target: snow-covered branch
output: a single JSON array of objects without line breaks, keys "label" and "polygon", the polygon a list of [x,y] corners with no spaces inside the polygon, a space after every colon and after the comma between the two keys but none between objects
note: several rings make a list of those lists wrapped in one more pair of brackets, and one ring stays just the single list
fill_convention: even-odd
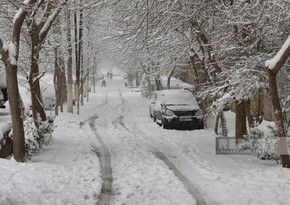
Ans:
[{"label": "snow-covered branch", "polygon": [[278,73],[278,72],[284,64],[290,55],[290,34],[288,38],[282,46],[281,48],[276,55],[272,59],[268,60],[267,60],[265,64],[267,68],[273,70],[274,73]]},{"label": "snow-covered branch", "polygon": [[64,1],[60,3],[56,9],[49,15],[42,27],[40,31],[39,36],[40,41],[43,41],[47,35],[47,34],[56,18],[59,13],[64,5],[66,4],[68,0],[64,0]]}]

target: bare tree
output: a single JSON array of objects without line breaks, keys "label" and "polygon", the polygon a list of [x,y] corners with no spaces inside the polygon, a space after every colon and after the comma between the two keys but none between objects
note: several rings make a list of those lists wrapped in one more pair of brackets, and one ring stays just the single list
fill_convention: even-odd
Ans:
[{"label": "bare tree", "polygon": [[68,55],[67,62],[67,112],[72,113],[73,113],[73,81],[72,62],[72,45],[71,40],[72,42],[71,31],[71,11],[68,9],[66,9],[66,28],[67,46],[67,51]]},{"label": "bare tree", "polygon": [[37,19],[36,13],[31,13],[28,23],[29,29],[30,27],[29,33],[31,41],[31,66],[29,78],[29,83],[31,91],[32,105],[33,116],[35,120],[36,126],[38,126],[38,113],[40,116],[42,121],[46,121],[46,114],[44,109],[40,87],[39,80],[44,73],[40,73],[39,64],[39,57],[41,48],[45,41],[51,27],[52,27],[53,23],[57,17],[63,6],[66,4],[67,0],[64,0],[56,4],[56,2],[49,1],[45,2],[45,5],[38,7],[41,11],[41,18]]},{"label": "bare tree", "polygon": [[53,82],[54,80],[55,94],[56,99],[55,102],[55,115],[57,116],[59,113],[59,109],[60,107],[60,111],[63,112],[63,104],[65,99],[66,93],[66,87],[65,70],[64,61],[62,55],[58,46],[57,46],[55,47],[54,48],[55,58],[54,62],[55,67],[54,65],[55,72],[54,70],[54,77]]},{"label": "bare tree", "polygon": [[242,99],[241,101],[236,101],[235,106],[236,104],[236,116],[235,131],[235,135],[236,139],[243,139],[246,134],[247,134],[246,119],[246,114],[245,103]]},{"label": "bare tree", "polygon": [[266,62],[266,65],[268,69],[269,85],[272,103],[274,116],[276,125],[277,127],[277,135],[279,138],[279,148],[282,165],[284,167],[290,168],[290,161],[288,151],[286,138],[287,134],[286,133],[284,121],[281,107],[279,94],[278,90],[277,81],[276,82],[277,75],[289,57],[290,55],[290,35],[287,40],[283,45],[281,49],[272,60]]},{"label": "bare tree", "polygon": [[15,16],[12,30],[11,39],[11,43],[6,46],[0,38],[0,51],[2,58],[1,58],[4,63],[6,68],[7,82],[7,86],[9,94],[9,102],[11,115],[13,134],[13,148],[14,156],[15,160],[19,162],[23,162],[26,150],[25,149],[25,142],[23,124],[21,112],[22,112],[21,100],[18,88],[18,84],[17,75],[18,68],[17,64],[19,52],[19,48],[20,34],[23,23],[28,14],[30,10],[32,5],[36,4],[36,0],[29,0],[20,5],[20,8]]}]

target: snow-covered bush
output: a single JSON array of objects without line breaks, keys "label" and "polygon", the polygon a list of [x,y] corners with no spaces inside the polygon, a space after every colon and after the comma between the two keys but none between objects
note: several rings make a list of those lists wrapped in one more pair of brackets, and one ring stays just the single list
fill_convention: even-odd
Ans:
[{"label": "snow-covered bush", "polygon": [[39,127],[38,132],[40,136],[39,138],[39,142],[41,146],[44,145],[50,145],[51,143],[52,133],[54,129],[54,116],[49,116],[51,115],[47,116],[47,120],[46,121],[41,123]]},{"label": "snow-covered bush", "polygon": [[34,123],[33,117],[29,116],[27,116],[25,121],[24,122],[24,129],[25,139],[26,149],[25,158],[28,160],[30,160],[32,156],[39,152],[40,148],[39,141],[38,143],[39,137],[37,129],[37,128]]},{"label": "snow-covered bush", "polygon": [[25,142],[26,146],[26,150],[25,159],[30,160],[32,156],[33,156],[39,152],[43,145],[50,145],[53,129],[54,131],[54,117],[52,116],[48,116],[46,121],[42,122],[40,118],[38,120],[39,128],[36,127],[32,116],[27,116],[25,121],[24,122]]},{"label": "snow-covered bush", "polygon": [[249,134],[245,137],[246,141],[242,144],[241,145],[241,149],[245,150],[249,150],[250,153],[252,153],[260,159],[265,160],[274,160],[278,161],[279,157],[277,145],[278,139],[276,135],[275,134],[275,129],[272,127],[268,126],[268,127],[271,131],[272,132],[266,135],[264,132],[257,128],[254,128],[250,129]]}]

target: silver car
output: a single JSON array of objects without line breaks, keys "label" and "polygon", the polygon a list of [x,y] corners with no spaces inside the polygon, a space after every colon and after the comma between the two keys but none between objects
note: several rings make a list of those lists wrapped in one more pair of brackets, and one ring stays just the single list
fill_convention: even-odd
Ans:
[{"label": "silver car", "polygon": [[53,110],[55,107],[55,99],[53,97],[49,97],[45,96],[43,98],[43,105],[45,110]]},{"label": "silver car", "polygon": [[183,89],[172,89],[166,90],[158,91],[154,93],[154,100],[150,109],[153,117],[159,125],[166,129],[175,128],[180,129],[178,128],[197,129],[204,129],[203,113],[194,95],[190,91]]}]

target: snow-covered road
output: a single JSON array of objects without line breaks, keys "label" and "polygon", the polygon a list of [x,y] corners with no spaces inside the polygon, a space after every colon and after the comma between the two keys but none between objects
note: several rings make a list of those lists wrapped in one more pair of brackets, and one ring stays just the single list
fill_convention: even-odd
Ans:
[{"label": "snow-covered road", "polygon": [[[139,100],[131,99],[136,93],[132,96],[127,94],[129,90],[124,87],[124,90],[120,89],[119,81],[115,80],[107,83],[113,87],[104,89],[99,94],[100,103],[93,108],[99,117],[95,121],[95,132],[102,138],[101,143],[98,138],[101,150],[103,146],[103,142],[109,147],[112,156],[113,182],[113,189],[112,204],[195,204],[195,200],[191,194],[195,194],[202,204],[204,204],[201,196],[199,196],[195,188],[186,178],[170,161],[158,148],[145,139],[151,137],[135,127],[138,124],[142,127],[143,121],[138,122],[138,118],[132,119],[129,122],[124,120],[128,117],[128,113],[135,113],[139,117],[145,109],[140,110],[138,109],[147,107],[147,103],[139,104],[145,99],[139,98]],[[160,129],[158,126],[154,129]],[[117,83],[115,86],[113,83]]]},{"label": "snow-covered road", "polygon": [[[290,179],[290,175],[286,170],[279,167],[272,161],[258,161],[255,157],[249,156],[215,155],[215,136],[212,130],[209,118],[209,130],[195,130],[191,131],[173,130],[165,130],[161,128],[149,117],[148,100],[141,97],[140,93],[132,91],[124,86],[121,78],[116,78],[111,81],[107,81],[107,88],[98,89],[97,94],[92,96],[96,101],[95,105],[86,107],[88,113],[97,113],[98,117],[95,122],[96,132],[100,135],[111,152],[113,175],[113,189],[112,204],[159,204],[183,204],[230,204],[280,204],[284,201],[287,194],[286,187],[290,188],[290,183],[283,181],[283,177]],[[278,187],[278,191],[273,192],[273,186]],[[96,139],[96,145],[100,146]],[[278,172],[280,177],[276,177]]]},{"label": "snow-covered road", "polygon": [[[142,97],[139,92],[134,92],[125,86],[122,78],[114,77],[112,81],[107,81],[107,88],[102,88],[99,84],[95,93],[90,93],[90,101],[81,106],[81,115],[62,113],[56,119],[56,126],[52,145],[43,148],[39,154],[33,157],[31,162],[25,163],[17,163],[13,159],[0,159],[1,184],[0,189],[0,205],[36,205],[40,204],[47,205],[55,204],[60,205],[91,205],[95,204],[128,205],[191,205],[198,204],[217,205],[277,205],[288,204],[288,190],[290,190],[290,171],[277,165],[275,161],[262,161],[252,156],[246,155],[215,155],[215,135],[212,129],[211,117],[207,118],[208,130],[165,130],[160,127],[149,117],[148,100]],[[229,112],[226,115],[230,136],[233,132],[234,114]]]}]

